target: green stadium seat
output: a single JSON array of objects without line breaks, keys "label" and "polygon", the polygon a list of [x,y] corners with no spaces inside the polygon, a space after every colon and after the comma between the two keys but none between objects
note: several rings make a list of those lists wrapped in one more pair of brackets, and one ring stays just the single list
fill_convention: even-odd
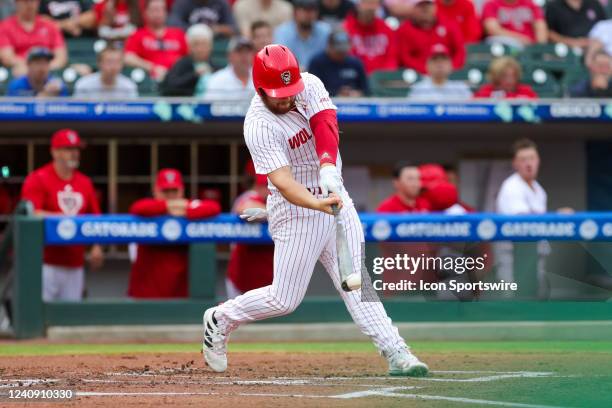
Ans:
[{"label": "green stadium seat", "polygon": [[576,66],[581,64],[580,57],[575,50],[563,44],[537,44],[526,47],[519,59],[524,67],[536,67],[552,71],[559,74],[562,74],[569,70],[574,69]]},{"label": "green stadium seat", "polygon": [[66,40],[68,52],[69,62],[71,64],[80,63],[89,65],[93,67],[96,65],[96,49],[104,47],[104,41],[93,38],[72,38]]},{"label": "green stadium seat", "polygon": [[580,81],[589,77],[589,73],[587,69],[583,64],[565,72],[561,79],[561,85],[564,96],[569,96],[570,89]]},{"label": "green stadium seat", "polygon": [[476,67],[469,68],[465,68],[461,70],[455,71],[451,74],[450,79],[453,80],[457,80],[466,82],[471,89],[474,90],[478,89],[482,84],[486,82],[486,72],[484,69],[480,69]]},{"label": "green stadium seat", "polygon": [[0,66],[0,95],[5,95],[9,84],[12,78],[10,69]]},{"label": "green stadium seat", "polygon": [[123,74],[134,81],[138,87],[139,96],[143,97],[152,96],[159,96],[158,87],[157,82],[150,77],[143,69],[139,68],[128,68],[124,70]]},{"label": "green stadium seat", "polygon": [[373,95],[381,97],[407,97],[411,85],[418,81],[420,79],[420,75],[415,71],[411,69],[401,69],[403,70],[389,71],[376,71],[370,74],[369,79]]},{"label": "green stadium seat", "polygon": [[210,58],[210,62],[214,69],[220,69],[224,67],[228,64],[227,54],[227,50],[229,42],[229,39],[225,37],[216,37],[213,43],[213,47]]},{"label": "green stadium seat", "polygon": [[479,43],[477,44],[470,44],[466,46],[467,55],[465,67],[468,68],[477,68],[483,70],[488,69],[490,62],[494,59],[503,56],[512,56],[517,52],[510,47],[497,43],[495,44]]},{"label": "green stadium seat", "polygon": [[523,76],[523,82],[531,86],[540,98],[557,98],[562,96],[561,88],[553,73],[549,70],[541,68],[535,68],[533,69],[527,70]]}]

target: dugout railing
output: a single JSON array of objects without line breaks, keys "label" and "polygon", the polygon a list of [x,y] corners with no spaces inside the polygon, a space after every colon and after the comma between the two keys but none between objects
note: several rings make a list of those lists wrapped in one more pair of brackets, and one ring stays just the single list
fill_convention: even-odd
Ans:
[{"label": "dugout railing", "polygon": [[[215,281],[217,273],[215,242],[271,242],[265,224],[246,224],[233,215],[224,214],[206,221],[192,221],[168,217],[149,219],[120,215],[71,217],[50,217],[16,216],[14,222],[15,273],[12,298],[14,335],[18,338],[30,338],[44,336],[46,328],[51,326],[193,324],[200,322],[202,310],[223,300],[215,296]],[[367,242],[474,242],[507,241],[522,242],[514,248],[516,281],[521,283],[517,296],[511,301],[445,302],[416,302],[406,298],[385,300],[386,307],[393,320],[401,322],[432,321],[452,322],[461,321],[523,321],[612,320],[612,303],[603,301],[537,301],[537,280],[535,270],[537,262],[536,242],[540,240],[584,242],[595,245],[612,241],[612,213],[579,213],[571,215],[547,214],[536,216],[503,216],[491,214],[471,214],[460,216],[428,215],[398,215],[360,214]],[[41,270],[44,244],[90,244],[95,242],[110,244],[133,242],[150,243],[184,243],[190,245],[189,276],[189,298],[182,300],[91,299],[80,302],[43,302],[41,295],[42,285]],[[272,321],[302,323],[348,321],[350,317],[339,297],[306,298],[296,312]]]}]

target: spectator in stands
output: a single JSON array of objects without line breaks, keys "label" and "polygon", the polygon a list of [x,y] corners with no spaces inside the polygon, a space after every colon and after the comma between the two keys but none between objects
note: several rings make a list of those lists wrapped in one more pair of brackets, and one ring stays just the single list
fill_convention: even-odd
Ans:
[{"label": "spectator in stands", "polygon": [[[99,205],[91,179],[79,171],[80,154],[83,144],[76,131],[69,129],[63,129],[54,133],[51,139],[51,162],[35,170],[27,176],[22,188],[22,199],[31,202],[37,215],[44,216],[95,214],[100,214]],[[81,245],[45,246],[42,270],[43,301],[77,301],[82,299],[84,288],[84,276],[85,246]],[[89,264],[92,269],[100,268],[104,260],[104,254],[101,245],[93,245],[89,253]]]},{"label": "spectator in stands", "polygon": [[603,50],[599,50],[592,58],[589,68],[589,77],[583,80],[571,88],[570,94],[572,97],[595,98],[612,98],[612,58]]},{"label": "spectator in stands", "polygon": [[83,34],[92,34],[96,24],[95,14],[92,8],[92,2],[89,0],[41,0],[40,13],[48,16],[52,18],[65,34],[71,37],[79,37]]},{"label": "spectator in stands", "polygon": [[309,66],[312,58],[317,54],[325,50],[327,43],[328,36],[331,30],[330,26],[326,23],[318,21],[318,4],[317,0],[294,0],[294,19],[284,23],[276,28],[274,34],[274,42],[280,44],[284,45],[291,49],[295,55],[301,67],[304,69]]},{"label": "spectator in stands", "polygon": [[[375,212],[382,213],[425,213],[431,211],[431,204],[420,195],[422,186],[419,167],[407,161],[401,161],[395,165],[393,172],[393,187],[396,192],[380,203]],[[383,257],[394,257],[398,254],[405,254],[416,257],[430,254],[433,248],[426,243],[406,242],[400,243],[386,242],[379,246]],[[422,267],[407,274],[405,270],[386,269],[383,277],[385,282],[399,282],[405,279],[415,282],[424,281],[434,281],[434,271],[429,272]],[[393,294],[389,292],[384,293],[388,296]]]},{"label": "spectator in stands", "polygon": [[15,4],[14,0],[4,0],[0,5],[0,21],[14,14],[15,12]]},{"label": "spectator in stands", "polygon": [[474,4],[471,0],[436,0],[438,16],[442,19],[454,20],[459,26],[466,44],[480,42],[482,35],[482,30],[481,23],[477,15]]},{"label": "spectator in stands", "polygon": [[8,85],[7,96],[22,97],[45,97],[68,96],[69,94],[65,84],[58,78],[50,74],[51,61],[53,60],[53,54],[49,49],[42,47],[30,48],[27,60],[27,74],[23,76],[13,79]]},{"label": "spectator in stands", "polygon": [[233,12],[241,33],[245,37],[249,36],[252,24],[257,21],[264,21],[274,28],[292,19],[293,11],[293,6],[288,2],[284,0],[238,0],[233,7]]},{"label": "spectator in stands", "polygon": [[168,73],[161,84],[161,91],[164,96],[193,96],[198,82],[202,78],[212,75],[213,69],[209,61],[213,40],[213,32],[207,25],[201,24],[195,24],[190,27],[187,32],[187,40],[189,48],[189,54],[177,61]]},{"label": "spectator in stands", "polygon": [[462,81],[448,80],[453,70],[450,55],[445,45],[441,44],[435,44],[432,48],[427,63],[427,71],[428,75],[412,86],[408,97],[413,100],[426,100],[435,101],[458,100],[467,100],[472,98],[472,93],[466,83]]},{"label": "spectator in stands", "polygon": [[351,0],[320,0],[319,7],[319,18],[333,26],[343,23],[349,14],[354,13],[356,8],[355,3]]},{"label": "spectator in stands", "polygon": [[404,67],[411,68],[421,73],[426,73],[426,61],[434,44],[443,44],[448,48],[454,70],[463,67],[466,54],[463,36],[459,27],[454,21],[445,21],[437,17],[436,10],[436,5],[433,0],[412,0],[413,7],[409,19],[403,22],[397,31],[399,42],[399,56],[400,64]]},{"label": "spectator in stands", "polygon": [[138,97],[138,90],[136,85],[132,80],[121,74],[124,66],[124,55],[121,49],[112,46],[108,46],[97,55],[99,72],[88,75],[81,78],[76,82],[73,96],[76,98],[93,99],[129,99]]},{"label": "spectator in stands", "polygon": [[380,0],[360,0],[357,4],[355,13],[350,13],[346,18],[344,26],[351,40],[352,46],[351,53],[362,61],[368,74],[377,70],[393,70],[398,68],[398,53],[397,42],[395,33],[385,22],[382,18],[378,17],[376,13],[380,6]]},{"label": "spectator in stands", "polygon": [[249,39],[253,42],[255,54],[256,53],[267,45],[272,44],[273,40],[273,31],[271,25],[266,22],[262,21],[255,21],[251,26]]},{"label": "spectator in stands", "polygon": [[500,42],[510,46],[520,48],[535,43],[546,43],[548,40],[548,31],[542,10],[531,0],[488,0],[483,7],[482,18],[485,32],[491,42]]},{"label": "spectator in stands", "polygon": [[520,64],[513,57],[501,57],[492,61],[490,65],[488,74],[490,83],[484,85],[473,95],[478,98],[489,98],[510,99],[515,98],[530,99],[534,99],[538,97],[535,91],[528,85],[520,83],[522,72]]},{"label": "spectator in stands", "polygon": [[[132,267],[129,280],[128,295],[137,298],[183,298],[188,296],[188,245],[149,245],[139,244],[137,248],[137,255]],[[137,216],[150,217],[169,215],[177,217],[185,217],[192,220],[211,217],[219,214],[221,210],[220,206],[216,201],[208,200],[203,201],[186,199],[184,193],[184,187],[181,174],[176,169],[163,169],[158,172],[152,198],[146,198],[136,201],[130,208],[130,213]]]},{"label": "spectator in stands", "polygon": [[[520,139],[513,144],[513,159],[512,164],[515,172],[502,183],[496,199],[496,209],[499,214],[509,215],[541,214],[547,212],[547,194],[537,180],[540,163],[540,158],[536,144],[528,139]],[[500,242],[495,245],[497,265],[497,277],[507,282],[514,282],[513,265],[513,246],[511,242]],[[540,290],[546,287],[545,280],[544,257],[550,253],[550,247],[547,241],[541,241],[538,245],[538,252],[540,256],[540,262],[538,262],[538,279],[540,283]]]},{"label": "spectator in stands", "polygon": [[187,53],[187,45],[184,32],[180,28],[172,27],[167,27],[165,22],[167,15],[166,4],[164,0],[146,0],[145,17],[146,25],[135,32],[127,39],[125,46],[125,57],[126,65],[144,69],[154,79],[161,81],[176,61]]},{"label": "spectator in stands", "polygon": [[429,202],[420,196],[421,190],[421,181],[419,167],[407,161],[401,161],[395,165],[393,173],[393,186],[396,192],[380,203],[376,211],[381,213],[414,212],[422,213],[427,212],[431,209]]},{"label": "spectator in stands", "polygon": [[593,56],[602,48],[608,55],[612,55],[612,18],[607,20],[599,21],[591,30],[589,33],[590,42],[586,57],[584,62],[588,65],[592,64]]},{"label": "spectator in stands", "polygon": [[358,97],[369,94],[368,80],[362,62],[349,54],[351,46],[349,37],[345,31],[338,29],[330,34],[326,51],[315,56],[312,60],[308,71],[321,79],[331,96]]},{"label": "spectator in stands", "polygon": [[31,47],[45,47],[52,51],[54,57],[51,63],[51,70],[57,70],[63,68],[67,62],[67,52],[63,36],[56,24],[44,17],[38,15],[39,0],[16,0],[16,10],[15,15],[8,18],[0,23],[0,64],[12,69],[13,76],[20,76],[26,74],[26,58]]},{"label": "spectator in stands", "polygon": [[[228,298],[232,298],[248,291],[269,285],[273,279],[274,246],[269,244],[247,244],[235,243],[232,247],[226,275],[226,286]],[[252,211],[256,209],[260,211],[257,216],[253,215],[254,219],[248,221],[266,221],[267,215],[265,211],[267,198],[269,194],[267,176],[255,174],[254,164],[250,159],[245,168],[245,172],[249,179],[250,188],[239,196],[234,202],[232,212],[236,214],[244,214],[246,210]]]},{"label": "spectator in stands", "polygon": [[234,35],[237,31],[231,7],[226,0],[175,0],[168,21],[168,25],[178,27],[185,30],[191,25],[200,23],[208,25],[213,31],[215,35],[228,36]]},{"label": "spectator in stands", "polygon": [[605,20],[606,16],[605,10],[598,0],[554,0],[547,3],[545,12],[546,16],[546,20],[549,30],[549,40],[552,42],[563,43],[571,47],[575,47],[586,48],[589,44],[588,34],[598,21]]},{"label": "spectator in stands", "polygon": [[233,37],[228,44],[228,65],[224,68],[207,77],[201,77],[197,84],[195,96],[204,98],[210,100],[236,100],[249,101],[254,96],[255,92],[252,80],[252,63],[254,56],[254,48],[252,42],[246,38],[238,37]]},{"label": "spectator in stands", "polygon": [[141,23],[141,9],[137,0],[104,0],[97,2],[94,6],[94,10],[99,37],[108,40],[124,40],[132,34]]}]

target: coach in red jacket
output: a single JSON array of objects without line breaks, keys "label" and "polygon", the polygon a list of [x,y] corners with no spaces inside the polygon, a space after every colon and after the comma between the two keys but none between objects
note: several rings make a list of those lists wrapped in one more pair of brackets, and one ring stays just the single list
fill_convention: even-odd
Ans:
[{"label": "coach in red jacket", "polygon": [[433,0],[412,0],[412,12],[409,18],[401,24],[397,31],[399,47],[399,60],[402,67],[411,68],[426,75],[426,63],[431,49],[434,44],[444,44],[448,50],[454,69],[459,69],[464,65],[466,54],[463,36],[460,28],[455,21],[444,19],[437,15],[436,5]]},{"label": "coach in red jacket", "polygon": [[[188,245],[138,245],[136,260],[133,264],[130,276],[128,295],[137,298],[179,298],[188,296]],[[154,190],[154,197],[139,200],[131,206],[130,213],[135,215],[149,217],[169,215],[191,219],[199,219],[214,216],[220,213],[221,209],[219,204],[215,201],[209,200],[189,200],[184,197],[184,187],[181,175],[176,169],[162,169],[158,173]]]}]

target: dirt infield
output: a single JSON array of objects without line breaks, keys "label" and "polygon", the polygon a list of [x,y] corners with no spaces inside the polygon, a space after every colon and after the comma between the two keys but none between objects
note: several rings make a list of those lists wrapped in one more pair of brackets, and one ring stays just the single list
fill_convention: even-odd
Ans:
[{"label": "dirt infield", "polygon": [[[553,355],[537,356],[530,353],[515,353],[511,355],[489,353],[477,354],[454,353],[420,354],[435,369],[430,377],[423,379],[387,377],[385,361],[374,353],[306,353],[248,352],[230,354],[230,368],[223,374],[212,373],[204,365],[200,355],[196,353],[92,355],[2,357],[0,372],[0,391],[6,395],[9,390],[38,389],[56,390],[72,389],[77,396],[70,400],[47,402],[38,401],[34,406],[105,407],[211,406],[216,407],[310,407],[314,406],[335,407],[446,407],[497,406],[526,408],[560,406],[605,406],[604,400],[580,404],[581,398],[569,384],[581,384],[585,396],[609,382],[612,377],[596,372],[593,382],[576,373],[576,364],[586,367],[611,363],[610,355]],[[27,404],[5,398],[0,400],[0,406],[23,406]]]}]

